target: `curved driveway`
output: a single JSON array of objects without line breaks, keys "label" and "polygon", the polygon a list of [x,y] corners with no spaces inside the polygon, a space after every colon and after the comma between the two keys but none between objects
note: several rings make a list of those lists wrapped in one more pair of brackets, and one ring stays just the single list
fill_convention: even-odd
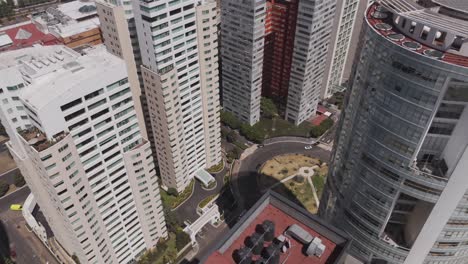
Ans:
[{"label": "curved driveway", "polygon": [[191,197],[176,209],[174,211],[176,215],[179,219],[181,223],[185,220],[189,220],[190,222],[194,222],[199,216],[196,211],[198,204],[204,199],[210,195],[219,193],[223,187],[224,183],[224,175],[228,172],[229,167],[225,166],[221,172],[214,174],[215,180],[217,181],[217,185],[215,189],[211,190],[206,190],[202,188],[201,183],[197,180],[195,180],[195,184],[193,193]]},{"label": "curved driveway", "polygon": [[266,145],[263,147],[258,149],[253,153],[241,161],[240,167],[237,174],[232,175],[232,180],[235,181],[233,185],[235,194],[236,192],[243,201],[245,210],[249,208],[259,199],[262,194],[258,187],[256,178],[258,170],[263,163],[275,156],[283,154],[292,154],[296,153],[303,154],[318,158],[324,162],[329,162],[331,153],[318,147],[314,146],[309,150],[305,150],[304,148],[307,144],[286,142],[284,143],[275,143]]}]

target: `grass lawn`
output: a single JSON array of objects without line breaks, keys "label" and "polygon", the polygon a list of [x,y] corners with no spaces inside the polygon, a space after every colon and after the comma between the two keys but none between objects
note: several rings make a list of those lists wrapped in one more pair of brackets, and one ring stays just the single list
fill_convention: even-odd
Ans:
[{"label": "grass lawn", "polygon": [[[269,138],[281,136],[290,136],[309,137],[309,133],[312,127],[311,123],[305,122],[296,127],[294,124],[282,119],[278,118],[272,119],[268,119],[262,118],[258,123],[254,125],[254,128],[260,130],[264,135],[264,139]],[[274,126],[274,131],[273,129]]]},{"label": "grass lawn", "polygon": [[312,177],[312,181],[316,190],[318,198],[321,199],[321,195],[322,195],[328,173],[328,167],[326,164],[318,169],[317,174],[316,174]]},{"label": "grass lawn", "polygon": [[202,208],[203,208],[216,197],[216,194],[211,194],[213,195],[210,195],[204,199],[199,203],[199,207]]},{"label": "grass lawn", "polygon": [[315,202],[313,195],[313,190],[306,180],[302,183],[298,183],[292,179],[274,188],[274,192],[275,191],[283,195],[287,198],[295,202],[299,202],[301,206],[302,206],[310,212],[314,214],[317,213],[318,208]]},{"label": "grass lawn", "polygon": [[289,154],[277,156],[267,161],[262,167],[260,172],[261,174],[270,176],[279,181],[287,177],[296,173],[302,167],[310,167],[320,164],[318,159],[296,154]]},{"label": "grass lawn", "polygon": [[212,173],[216,173],[223,169],[224,167],[224,160],[222,159],[218,164],[214,165],[206,170],[208,171],[206,172]]},{"label": "grass lawn", "polygon": [[194,179],[193,179],[183,192],[182,192],[177,196],[170,195],[165,191],[162,188],[160,192],[161,198],[163,203],[167,205],[172,209],[176,208],[176,207],[189,198],[192,192],[195,181]]}]

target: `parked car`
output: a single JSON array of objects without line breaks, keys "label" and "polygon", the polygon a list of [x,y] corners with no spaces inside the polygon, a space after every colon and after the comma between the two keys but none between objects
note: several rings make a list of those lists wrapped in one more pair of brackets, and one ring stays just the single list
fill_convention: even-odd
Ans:
[{"label": "parked car", "polygon": [[10,209],[14,211],[21,211],[22,209],[22,205],[18,204],[11,204]]}]

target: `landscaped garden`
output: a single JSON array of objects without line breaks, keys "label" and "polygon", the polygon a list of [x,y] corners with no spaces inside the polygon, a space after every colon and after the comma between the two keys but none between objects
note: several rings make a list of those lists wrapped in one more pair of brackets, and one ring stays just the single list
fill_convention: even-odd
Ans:
[{"label": "landscaped garden", "polygon": [[306,209],[310,212],[315,214],[318,208],[314,198],[312,188],[304,178],[302,182],[295,181],[297,180],[294,178],[287,181],[275,187],[273,190],[281,194],[286,197],[292,201],[298,202]]},{"label": "landscaped garden", "polygon": [[161,195],[162,202],[172,209],[176,208],[186,200],[189,198],[192,193],[195,181],[193,178],[189,185],[185,188],[185,190],[178,194],[176,190],[172,188],[170,188],[166,191],[162,189],[160,193]]},{"label": "landscaped garden", "polygon": [[[258,183],[264,188],[273,188],[273,190],[283,195],[293,201],[298,203],[312,213],[316,213],[318,208],[312,187],[308,179],[307,175],[312,175],[311,179],[319,199],[322,194],[328,170],[327,164],[321,162],[319,159],[299,154],[288,154],[274,157],[263,164],[259,172]],[[281,183],[281,181],[292,175],[296,175],[288,180]]]},{"label": "landscaped garden", "polygon": [[281,181],[281,180],[298,172],[299,168],[304,167],[312,167],[316,165],[320,165],[321,161],[318,159],[298,154],[289,154],[277,156],[265,162],[260,171],[262,175],[273,177],[277,181]]},{"label": "landscaped garden", "polygon": [[213,194],[208,196],[200,202],[198,206],[201,208],[203,208],[211,202],[217,195],[218,194]]},{"label": "landscaped garden", "polygon": [[214,165],[206,170],[208,171],[206,172],[213,173],[217,173],[221,171],[224,167],[224,160],[222,159],[219,163]]},{"label": "landscaped garden", "polygon": [[[161,239],[155,247],[145,252],[137,262],[139,264],[156,264],[177,263],[178,258],[177,256],[178,252],[182,250],[190,241],[190,237],[186,233],[179,228],[175,233],[170,232],[167,240]],[[183,256],[183,254],[180,255]]]}]

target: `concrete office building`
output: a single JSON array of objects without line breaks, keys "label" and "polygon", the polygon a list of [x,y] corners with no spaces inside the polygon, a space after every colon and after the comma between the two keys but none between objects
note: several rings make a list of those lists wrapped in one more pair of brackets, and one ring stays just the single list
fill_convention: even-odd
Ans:
[{"label": "concrete office building", "polygon": [[335,0],[317,1],[308,0],[300,1],[242,1],[222,0],[222,46],[222,70],[223,104],[224,109],[235,114],[239,119],[252,125],[259,120],[261,90],[263,86],[263,95],[271,97],[281,104],[281,108],[285,109],[285,119],[298,125],[315,114],[323,79],[335,8]]},{"label": "concrete office building", "polygon": [[167,236],[155,167],[149,143],[142,135],[129,83],[125,62],[106,52],[103,46],[82,51],[83,55],[63,46],[36,47],[0,53],[0,84],[2,101],[0,116],[11,140],[7,145],[52,230],[55,239],[69,255],[76,255],[82,263],[129,263],[147,249],[154,247],[160,238]]},{"label": "concrete office building", "polygon": [[362,42],[362,49],[348,95],[332,157],[331,168],[319,211],[321,215],[350,234],[353,239],[352,253],[367,263],[395,263],[416,264],[467,263],[468,227],[468,132],[468,7],[465,2],[452,0],[432,0],[420,1],[421,5],[409,0],[378,0],[367,9]]},{"label": "concrete office building", "polygon": [[208,0],[204,1],[192,0],[187,1],[175,0],[176,1],[134,2],[135,18],[143,61],[142,74],[149,112],[163,185],[181,192],[186,188],[195,176],[206,185],[214,179],[204,169],[221,162],[220,124],[219,119],[219,96],[217,34],[219,19],[215,1]]},{"label": "concrete office building", "polygon": [[264,45],[265,24],[266,0],[221,0],[221,36],[222,42],[221,46],[223,109],[232,113],[240,120],[252,125],[260,120],[260,105],[262,86],[262,77]]},{"label": "concrete office building", "polygon": [[334,93],[343,91],[347,88],[343,84],[347,82],[350,76],[353,62],[355,57],[361,29],[362,28],[364,13],[369,0],[345,0],[341,1],[337,1],[336,11],[336,15],[332,31],[332,37],[327,62],[326,71],[326,81],[324,79],[321,97],[323,98],[327,98],[333,95]]}]

